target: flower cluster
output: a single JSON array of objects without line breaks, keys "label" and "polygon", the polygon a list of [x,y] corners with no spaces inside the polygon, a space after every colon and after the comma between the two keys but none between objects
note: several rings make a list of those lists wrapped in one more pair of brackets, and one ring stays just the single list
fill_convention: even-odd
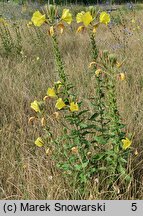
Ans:
[{"label": "flower cluster", "polygon": [[36,11],[33,15],[31,20],[34,25],[38,27],[39,27],[45,23],[49,25],[49,29],[48,31],[49,35],[53,36],[55,32],[55,29],[60,31],[60,33],[63,33],[64,27],[65,29],[65,24],[63,23],[71,24],[72,20],[72,15],[69,10],[70,9],[63,9],[61,17],[58,20],[58,8],[56,6],[52,5],[48,6],[50,7],[46,7],[46,14],[41,14],[41,12],[40,11]]},{"label": "flower cluster", "polygon": [[93,32],[94,33],[95,33],[99,25],[99,24],[103,24],[107,25],[110,21],[110,16],[109,14],[105,12],[101,12],[101,14],[99,16],[99,21],[97,21],[95,14],[93,16],[90,11],[84,12],[83,10],[82,12],[78,13],[76,17],[76,19],[77,23],[81,23],[82,25],[79,26],[77,30],[77,32],[81,32],[82,31],[89,26],[89,27]]},{"label": "flower cluster", "polygon": [[[68,101],[63,99],[60,95],[62,92],[60,92],[60,90],[62,87],[62,83],[59,81],[58,81],[54,83],[54,87],[50,88],[50,86],[47,91],[47,95],[43,98],[44,102],[48,97],[51,98],[56,99],[55,108],[58,108],[56,109],[60,110],[64,108],[68,108],[71,112],[75,112],[79,110],[79,107],[77,102],[72,101],[72,100],[70,97]],[[35,101],[31,103],[31,107],[35,112],[39,112],[40,113],[41,111],[41,107],[40,109],[42,102],[38,102],[36,99]]]}]

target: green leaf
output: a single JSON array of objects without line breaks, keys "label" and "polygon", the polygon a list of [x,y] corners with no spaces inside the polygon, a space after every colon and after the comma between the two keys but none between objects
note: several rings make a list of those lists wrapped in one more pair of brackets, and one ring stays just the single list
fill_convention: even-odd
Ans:
[{"label": "green leaf", "polygon": [[82,168],[86,168],[89,162],[88,161],[82,164]]},{"label": "green leaf", "polygon": [[121,175],[125,175],[126,171],[124,167],[120,165],[118,168],[118,170]]},{"label": "green leaf", "polygon": [[107,144],[107,139],[101,136],[95,136],[94,138],[97,143],[105,145],[103,144]]},{"label": "green leaf", "polygon": [[93,156],[93,160],[96,161],[98,161],[102,159],[105,155],[104,153],[100,154],[95,154],[97,155]]},{"label": "green leaf", "polygon": [[129,184],[132,180],[132,178],[129,174],[125,176],[125,181]]},{"label": "green leaf", "polygon": [[[84,132],[80,134],[83,136],[85,136],[87,134],[95,134],[95,132],[89,131],[84,131]],[[92,143],[92,142],[91,141],[91,143]]]},{"label": "green leaf", "polygon": [[84,110],[80,112],[77,114],[77,118],[78,117],[83,114],[89,111],[90,110]]},{"label": "green leaf", "polygon": [[89,129],[96,129],[96,125],[92,124],[91,125],[87,125],[86,127],[81,128],[81,130],[86,129],[86,130]]},{"label": "green leaf", "polygon": [[118,161],[122,163],[128,163],[126,162],[128,161],[123,158],[119,157]]},{"label": "green leaf", "polygon": [[104,171],[108,169],[105,167],[101,167],[97,170]]},{"label": "green leaf", "polygon": [[91,120],[95,120],[95,118],[99,116],[99,113],[95,113],[88,119]]},{"label": "green leaf", "polygon": [[60,166],[63,170],[68,171],[66,170],[70,170],[70,165],[68,164],[64,164]]},{"label": "green leaf", "polygon": [[82,165],[81,164],[79,165],[76,164],[75,166],[74,164],[75,170],[80,171],[82,169]]},{"label": "green leaf", "polygon": [[87,182],[87,178],[85,174],[83,173],[81,173],[79,177],[80,177],[81,181],[81,183],[86,183]]},{"label": "green leaf", "polygon": [[80,123],[79,125],[81,129],[85,129],[87,126],[88,125],[84,123]]}]

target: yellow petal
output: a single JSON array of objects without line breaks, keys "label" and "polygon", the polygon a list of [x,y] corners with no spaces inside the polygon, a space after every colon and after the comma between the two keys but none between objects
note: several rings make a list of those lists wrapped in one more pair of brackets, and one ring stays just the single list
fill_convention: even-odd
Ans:
[{"label": "yellow petal", "polygon": [[124,59],[121,63],[119,62],[116,63],[117,68],[120,68],[123,64],[125,60]]},{"label": "yellow petal", "polygon": [[82,17],[82,20],[83,24],[87,27],[93,20],[92,16],[91,16],[90,12],[86,12]]},{"label": "yellow petal", "polygon": [[46,20],[46,15],[45,14],[43,15],[38,11],[36,11],[33,15],[31,20],[35,26],[39,26],[38,27],[42,25]]},{"label": "yellow petal", "polygon": [[83,32],[85,28],[84,26],[79,26],[76,32],[77,33]]},{"label": "yellow petal", "polygon": [[48,96],[51,97],[57,97],[56,93],[55,92],[54,88],[48,88],[47,93]]},{"label": "yellow petal", "polygon": [[48,32],[50,36],[54,36],[54,28],[55,27],[51,26]]},{"label": "yellow petal", "polygon": [[33,101],[35,102],[32,102],[30,107],[35,111],[38,112],[42,111],[40,109],[40,108],[39,104],[37,100]]},{"label": "yellow petal", "polygon": [[82,21],[83,15],[86,13],[83,11],[81,12],[76,15],[76,19],[77,23],[84,22]]},{"label": "yellow petal", "polygon": [[72,20],[72,15],[69,11],[69,9],[63,9],[61,20],[65,21],[66,23],[71,24]]},{"label": "yellow petal", "polygon": [[138,153],[138,150],[136,149],[134,153],[134,155],[136,155],[137,157]]},{"label": "yellow petal", "polygon": [[92,66],[92,65],[96,65],[96,62],[92,62],[89,64],[89,68],[93,67]]},{"label": "yellow petal", "polygon": [[130,146],[132,143],[132,141],[131,141],[127,138],[123,139],[122,140],[123,144],[122,148],[125,150],[130,147]]},{"label": "yellow petal", "polygon": [[79,109],[78,104],[73,102],[71,102],[70,105],[70,111],[72,112],[80,110]]},{"label": "yellow petal", "polygon": [[99,74],[103,71],[101,69],[97,69],[95,72],[95,75],[98,76],[99,76]]},{"label": "yellow petal", "polygon": [[49,155],[50,151],[50,148],[47,148],[46,150],[46,154]]},{"label": "yellow petal", "polygon": [[49,96],[44,96],[43,100],[45,101],[49,99]]},{"label": "yellow petal", "polygon": [[56,105],[55,106],[56,108],[60,110],[61,109],[65,107],[66,105],[62,99],[63,98],[59,98],[57,101]]},{"label": "yellow petal", "polygon": [[61,81],[58,81],[54,83],[55,85],[55,87],[58,93],[60,92],[60,87],[61,89],[62,85]]},{"label": "yellow petal", "polygon": [[57,27],[60,31],[61,35],[63,33],[65,26],[61,23],[60,22],[57,26]]},{"label": "yellow petal", "polygon": [[44,143],[41,137],[38,137],[35,142],[35,145],[39,146],[37,147],[41,147],[45,144]]},{"label": "yellow petal", "polygon": [[95,24],[93,27],[93,33],[96,33],[97,29],[99,25],[100,24]]},{"label": "yellow petal", "polygon": [[119,76],[120,80],[123,81],[125,80],[125,74],[124,73],[120,73]]},{"label": "yellow petal", "polygon": [[110,15],[108,13],[104,12],[103,11],[100,15],[100,19],[99,17],[100,21],[100,23],[106,24],[107,25],[110,21]]}]

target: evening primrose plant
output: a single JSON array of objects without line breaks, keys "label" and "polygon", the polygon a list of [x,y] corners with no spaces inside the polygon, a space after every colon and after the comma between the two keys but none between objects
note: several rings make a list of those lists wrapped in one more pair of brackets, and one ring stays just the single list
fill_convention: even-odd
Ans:
[{"label": "evening primrose plant", "polygon": [[[93,108],[93,112],[90,116],[88,109],[82,109],[82,103],[84,102],[78,100],[78,95],[75,94],[74,86],[69,81],[65,71],[65,67],[58,42],[58,34],[63,34],[66,23],[70,25],[72,21],[72,15],[68,9],[63,9],[61,17],[59,17],[57,21],[58,9],[55,5],[50,5],[45,7],[46,13],[44,14],[38,11],[34,13],[31,20],[34,25],[38,27],[44,24],[48,25],[47,30],[52,42],[56,66],[57,73],[59,77],[59,81],[53,83],[53,86],[48,87],[46,94],[41,101],[34,100],[31,104],[31,108],[35,111],[35,116],[30,117],[29,122],[38,121],[43,133],[39,132],[39,136],[35,141],[35,143],[38,147],[45,148],[46,153],[52,160],[55,165],[62,172],[66,184],[77,190],[84,194],[84,189],[86,184],[97,176],[99,180],[104,179],[109,189],[113,190],[115,186],[119,185],[120,179],[124,182],[124,180],[131,181],[127,171],[127,162],[130,151],[129,151],[132,141],[125,135],[124,126],[121,121],[117,104],[117,94],[115,84],[118,81],[124,81],[126,77],[124,73],[120,69],[124,61],[119,63],[114,55],[109,53],[107,50],[99,51],[96,45],[96,39],[95,37],[97,29],[100,25],[108,25],[110,18],[109,14],[105,12],[97,13],[96,12],[94,7],[90,7],[89,10],[78,13],[76,17],[76,22],[81,25],[77,28],[77,32],[81,32],[85,29],[89,34],[91,46],[91,52],[92,62],[89,64],[92,71],[92,75],[95,79],[95,85],[96,95],[89,99]],[[61,128],[57,138],[55,131],[56,131],[56,127]]]},{"label": "evening primrose plant", "polygon": [[[68,9],[64,9],[61,17],[58,22],[54,18],[57,13],[57,9],[56,6],[51,6],[47,9],[49,16],[43,15],[38,11],[35,12],[31,20],[35,26],[40,26],[44,23],[49,25],[49,29],[48,31],[52,41],[57,71],[60,79],[60,81],[56,82],[53,87],[48,87],[47,94],[44,98],[43,102],[39,102],[36,100],[31,104],[31,108],[38,114],[37,116],[40,120],[45,119],[46,124],[44,126],[45,136],[36,138],[35,144],[39,147],[43,147],[49,145],[48,149],[52,149],[52,157],[58,167],[63,171],[67,184],[69,184],[69,176],[71,179],[70,183],[73,187],[73,185],[84,184],[89,178],[93,172],[94,168],[92,169],[90,165],[87,153],[89,152],[90,147],[90,143],[86,137],[87,134],[85,124],[85,119],[84,115],[86,114],[87,110],[82,110],[81,108],[82,102],[77,102],[77,96],[70,91],[73,89],[73,85],[68,81],[65,71],[64,65],[59,47],[57,38],[58,34],[57,32],[57,28],[61,27],[60,33],[63,33],[64,24],[62,23],[63,21],[70,24],[72,20],[72,16]],[[53,117],[51,116],[58,118],[59,115],[60,117],[59,123],[61,128],[63,128],[63,133],[56,138],[54,135],[55,126],[50,128],[46,125],[52,125],[47,122]],[[54,112],[50,115],[47,114],[46,109],[46,105],[50,100],[53,105]],[[41,103],[45,109],[42,112],[41,108]],[[48,133],[48,141],[46,138]],[[44,142],[45,139],[45,145],[43,144]],[[50,13],[51,9],[53,11]],[[72,181],[73,177],[75,179]]]},{"label": "evening primrose plant", "polygon": [[90,129],[95,130],[95,134],[96,134],[91,142],[94,143],[97,152],[92,158],[93,163],[97,164],[98,160],[98,166],[95,165],[96,169],[101,179],[105,178],[107,183],[108,187],[113,189],[113,183],[120,179],[128,180],[129,183],[131,179],[127,171],[127,160],[129,155],[129,151],[123,151],[130,147],[131,143],[129,139],[125,137],[124,128],[125,126],[122,124],[117,105],[117,95],[115,87],[116,80],[125,81],[125,74],[121,72],[118,72],[124,61],[121,63],[117,62],[117,60],[114,54],[109,54],[108,50],[99,51],[96,45],[95,33],[100,24],[108,25],[110,21],[110,15],[105,12],[100,13],[100,15],[96,15],[96,13],[91,12],[91,7],[90,10],[86,12],[83,11],[77,14],[76,19],[77,23],[82,23],[83,25],[78,27],[77,32],[81,32],[85,28],[89,34],[90,38],[91,46],[91,53],[92,61],[89,66],[92,70],[92,75],[95,74],[96,95],[90,99],[94,112],[89,120],[95,124],[90,125]]},{"label": "evening primrose plant", "polygon": [[[96,122],[98,122],[100,126],[99,131],[101,133],[94,137],[95,141],[102,146],[102,152],[98,156],[98,161],[100,161],[102,165],[100,169],[101,169],[101,175],[103,179],[102,170],[106,176],[106,181],[107,185],[113,189],[111,186],[115,181],[114,186],[120,183],[120,181],[129,183],[131,181],[131,177],[128,175],[127,166],[128,158],[130,153],[129,149],[132,142],[126,137],[124,129],[126,125],[122,124],[117,104],[117,92],[115,87],[117,82],[125,80],[125,74],[119,71],[124,61],[120,63],[117,61],[117,57],[113,54],[111,54],[106,50],[101,53],[93,64],[95,64],[98,69],[94,72],[96,77],[101,77],[102,81],[102,94],[104,92],[103,101],[100,101],[103,103],[104,111],[102,108],[102,114],[99,111],[100,115],[100,121],[102,116],[102,121],[103,122],[99,121],[96,114],[96,118],[90,118]],[[99,107],[101,105],[97,104]],[[97,158],[97,155],[94,157]]]}]

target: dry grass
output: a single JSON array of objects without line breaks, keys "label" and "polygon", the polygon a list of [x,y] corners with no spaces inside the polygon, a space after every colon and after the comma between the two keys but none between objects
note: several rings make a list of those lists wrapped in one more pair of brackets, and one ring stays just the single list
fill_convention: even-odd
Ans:
[{"label": "dry grass", "polygon": [[[85,199],[143,199],[143,104],[143,31],[141,25],[140,33],[131,31],[133,35],[124,37],[129,41],[126,47],[126,61],[122,70],[126,72],[127,78],[125,82],[119,83],[118,87],[118,103],[121,115],[126,126],[126,131],[133,134],[133,148],[138,149],[138,156],[132,155],[129,163],[129,167],[134,177],[132,183],[127,190],[125,194],[114,195],[113,193],[106,191],[106,185],[102,187],[104,190],[100,191],[96,183],[87,186],[87,192],[83,197],[77,196],[76,190],[66,186],[64,180],[52,162],[48,158],[43,151],[34,145],[34,141],[38,134],[37,126],[28,125],[28,118],[33,114],[30,108],[30,103],[35,99],[41,99],[45,94],[48,86],[51,86],[53,82],[58,80],[54,65],[54,59],[50,39],[45,33],[45,29],[41,30],[42,43],[33,30],[28,30],[25,24],[21,24],[21,28],[22,36],[23,54],[20,56],[13,55],[6,58],[2,53],[0,56],[0,78],[1,82],[0,91],[0,154],[0,199],[74,199],[78,198]],[[74,85],[80,99],[84,101],[85,107],[89,102],[88,98],[94,94],[94,84],[88,70],[88,66],[90,61],[90,52],[89,39],[87,34],[81,35],[76,35],[67,31],[59,38],[59,42],[69,78]],[[118,44],[111,32],[106,28],[97,31],[97,43],[99,48],[106,49],[118,54],[119,60],[123,60],[124,57],[123,48],[112,50],[113,46]],[[122,28],[120,25],[117,27],[113,27],[113,31],[118,35],[120,40],[122,39]],[[143,18],[142,12],[142,10],[135,15],[141,19]],[[55,130],[58,136],[58,125]],[[41,59],[36,60],[37,56]],[[33,32],[31,36],[29,31]],[[3,51],[1,44],[1,50]]]}]

